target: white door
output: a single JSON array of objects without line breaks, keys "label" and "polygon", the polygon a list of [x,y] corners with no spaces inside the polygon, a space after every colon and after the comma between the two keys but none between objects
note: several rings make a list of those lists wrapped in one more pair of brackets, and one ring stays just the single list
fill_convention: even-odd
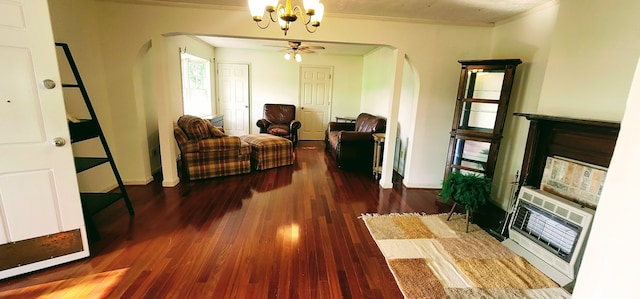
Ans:
[{"label": "white door", "polygon": [[[0,279],[64,263],[89,256],[89,252],[68,130],[56,56],[48,9],[47,0],[14,0],[0,2],[0,205]],[[45,79],[55,83],[55,87],[45,87]],[[59,146],[53,144],[57,137]]]},{"label": "white door", "polygon": [[299,140],[324,140],[325,131],[330,118],[332,86],[332,67],[300,67],[300,84],[299,89],[300,109],[298,118],[303,125],[299,131]]},{"label": "white door", "polygon": [[238,136],[249,134],[250,130],[249,105],[249,74],[248,70],[249,66],[246,64],[220,63],[217,65],[218,79],[217,77],[218,86],[218,94],[220,106],[220,110],[224,116],[224,129],[226,134]]}]

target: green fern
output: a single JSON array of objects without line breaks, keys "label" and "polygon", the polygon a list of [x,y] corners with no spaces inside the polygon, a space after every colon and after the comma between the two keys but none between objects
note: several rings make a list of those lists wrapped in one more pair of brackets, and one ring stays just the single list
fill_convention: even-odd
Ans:
[{"label": "green fern", "polygon": [[471,212],[490,201],[491,179],[475,174],[464,174],[458,171],[450,173],[448,177],[443,181],[442,188],[440,195],[445,202],[453,200],[457,203],[462,205]]}]

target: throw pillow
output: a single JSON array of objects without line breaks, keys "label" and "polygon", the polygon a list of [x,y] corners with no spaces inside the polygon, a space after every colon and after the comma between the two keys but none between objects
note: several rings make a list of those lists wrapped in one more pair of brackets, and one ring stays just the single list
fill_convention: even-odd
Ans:
[{"label": "throw pillow", "polygon": [[281,136],[286,135],[289,133],[288,128],[288,126],[275,125],[271,125],[268,129],[268,133],[272,135]]},{"label": "throw pillow", "polygon": [[224,137],[228,136],[219,128],[212,125],[209,121],[207,125],[209,130],[209,131],[212,136],[217,138],[218,137]]},{"label": "throw pillow", "polygon": [[198,117],[189,115],[182,115],[178,120],[178,125],[184,130],[186,134],[190,139],[194,139],[198,140],[203,139],[211,137],[209,131],[206,125],[211,123]]}]

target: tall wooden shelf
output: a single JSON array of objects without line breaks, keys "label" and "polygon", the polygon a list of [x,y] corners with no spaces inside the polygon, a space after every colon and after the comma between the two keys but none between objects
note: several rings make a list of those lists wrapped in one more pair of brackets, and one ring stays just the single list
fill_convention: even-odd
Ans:
[{"label": "tall wooden shelf", "polygon": [[103,152],[89,157],[74,157],[76,172],[80,173],[108,163],[118,184],[119,192],[81,192],[80,195],[88,235],[90,239],[95,240],[99,238],[99,234],[92,220],[92,216],[114,203],[123,200],[131,216],[135,213],[123,182],[121,178],[101,127],[77,68],[67,44],[63,43],[56,43],[55,45],[63,50],[69,66],[73,73],[76,83],[69,84],[63,83],[63,88],[76,88],[80,90],[87,110],[92,118],[73,121],[68,122],[72,144],[98,138],[102,144]]},{"label": "tall wooden shelf", "polygon": [[500,59],[496,60],[460,60],[461,67],[454,116],[451,130],[447,161],[444,177],[446,178],[453,171],[459,171],[477,174],[483,176],[492,177],[494,171],[511,93],[516,67],[521,63],[521,59]]}]

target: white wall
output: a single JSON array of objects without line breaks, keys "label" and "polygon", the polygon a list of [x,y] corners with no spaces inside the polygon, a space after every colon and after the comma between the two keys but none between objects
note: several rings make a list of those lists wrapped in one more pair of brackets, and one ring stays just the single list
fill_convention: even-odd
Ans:
[{"label": "white wall", "polygon": [[594,1],[561,1],[557,24],[553,34],[551,51],[538,106],[538,113],[569,117],[587,118],[614,121],[621,121],[635,66],[635,62],[640,52],[640,24],[637,17],[640,7],[640,1],[623,0],[614,2],[601,0]]},{"label": "white wall", "polygon": [[365,112],[374,115],[381,116],[385,118],[389,117],[388,107],[393,95],[395,71],[395,62],[393,50],[387,47],[381,47],[365,55],[364,60],[362,82],[362,99],[360,103],[360,112]]},{"label": "white wall", "polygon": [[327,55],[319,53],[302,53],[303,62],[298,63],[293,60],[288,61],[284,59],[284,52],[272,51],[267,52],[247,49],[223,48],[216,48],[216,63],[245,63],[250,65],[250,112],[250,127],[252,133],[258,133],[259,129],[255,124],[257,120],[263,118],[263,104],[268,103],[276,103],[291,104],[300,107],[299,98],[299,68],[305,66],[324,66],[333,67],[333,73],[332,116],[342,116],[357,115],[360,104],[360,97],[363,58],[359,56],[335,55]]},{"label": "white wall", "polygon": [[406,161],[408,144],[411,134],[414,122],[412,109],[417,101],[417,97],[419,81],[409,61],[405,57],[403,68],[402,87],[399,106],[398,117],[397,140],[394,153],[394,170],[398,172],[400,175],[404,176],[405,165]]},{"label": "white wall", "polygon": [[637,284],[640,279],[640,272],[638,268],[640,264],[640,244],[634,240],[637,233],[637,212],[640,208],[640,202],[637,196],[637,171],[640,167],[640,158],[637,154],[637,133],[640,128],[640,63],[638,63],[628,99],[617,142],[597,210],[574,291],[573,298],[637,298]]},{"label": "white wall", "polygon": [[[422,28],[418,37],[411,34],[406,34],[407,38],[416,41],[415,45],[407,50],[407,57],[416,71],[419,81],[418,99],[412,108],[415,120],[408,144],[404,183],[407,187],[426,188],[440,188],[442,183],[453,114],[455,106],[460,67],[458,60],[490,58],[491,28],[444,26],[437,26],[433,28]],[[465,28],[463,32],[458,30]]]},{"label": "white wall", "polygon": [[522,117],[513,116],[514,112],[536,113],[542,85],[545,75],[551,43],[551,36],[555,27],[557,13],[559,5],[558,1],[552,1],[525,14],[498,24],[493,31],[491,55],[494,58],[520,58],[523,62],[517,67],[508,111],[503,133],[503,137],[494,175],[492,190],[492,197],[497,204],[506,210],[509,200],[511,187],[509,183],[514,181],[516,172],[520,172],[529,126],[529,121]]},{"label": "white wall", "polygon": [[[134,81],[136,80],[140,83],[136,85],[136,91],[137,97],[144,99],[142,109],[144,110],[145,122],[147,133],[148,154],[150,159],[149,164],[152,173],[155,173],[161,170],[160,147],[159,139],[158,118],[156,106],[152,94],[155,87],[153,84],[152,76],[149,75],[149,71],[153,69],[152,64],[153,62],[150,55],[143,55],[142,59],[138,63],[138,65],[135,69]],[[148,50],[148,47],[144,53],[146,54]]]},{"label": "white wall", "polygon": [[[98,28],[97,20],[91,16],[97,14],[94,2],[83,2],[68,6],[58,1],[49,1],[49,6],[55,41],[68,44],[90,99],[111,150],[116,148],[119,141],[114,135],[111,107],[108,102],[108,88],[105,81],[103,61],[101,57],[100,45],[101,41],[99,35],[93,34]],[[98,192],[107,191],[118,186],[109,164],[103,164],[78,175],[78,184],[81,191],[86,192]],[[91,118],[78,88],[64,88],[65,104],[68,114],[78,118]],[[75,156],[104,156],[104,150],[98,138],[77,143],[72,145]],[[76,83],[63,51],[58,48],[57,53],[63,83]],[[119,167],[123,163],[122,157],[114,152],[114,159]],[[77,24],[83,24],[82,28],[78,28]],[[85,49],[92,49],[90,52]]]}]

